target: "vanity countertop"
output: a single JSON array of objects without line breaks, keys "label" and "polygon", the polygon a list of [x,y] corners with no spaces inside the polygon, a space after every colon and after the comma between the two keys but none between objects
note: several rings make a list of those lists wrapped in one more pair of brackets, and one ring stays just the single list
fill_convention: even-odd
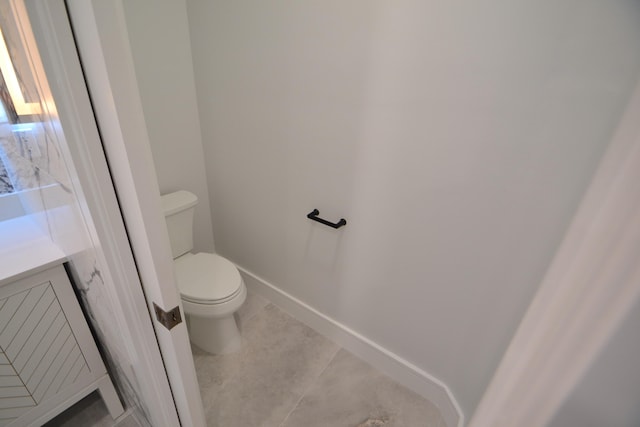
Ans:
[{"label": "vanity countertop", "polygon": [[48,234],[40,229],[35,221],[28,215],[0,221],[0,286],[10,283],[21,278],[49,268],[54,265],[62,263],[66,260],[64,253],[52,242]]}]

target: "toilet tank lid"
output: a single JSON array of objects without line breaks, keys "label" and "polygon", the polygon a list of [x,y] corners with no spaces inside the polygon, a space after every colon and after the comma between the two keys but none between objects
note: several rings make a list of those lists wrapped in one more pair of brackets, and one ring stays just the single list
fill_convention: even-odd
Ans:
[{"label": "toilet tank lid", "polygon": [[198,200],[196,195],[190,192],[183,190],[170,193],[161,196],[162,209],[165,216],[169,216],[185,209],[191,208],[196,205]]}]

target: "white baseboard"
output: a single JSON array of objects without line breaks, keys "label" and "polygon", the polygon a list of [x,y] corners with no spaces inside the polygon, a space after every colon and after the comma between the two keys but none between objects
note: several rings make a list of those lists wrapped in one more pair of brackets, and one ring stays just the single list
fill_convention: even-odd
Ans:
[{"label": "white baseboard", "polygon": [[294,317],[338,344],[404,386],[423,396],[437,406],[448,427],[464,427],[464,415],[459,405],[448,387],[439,380],[412,364],[342,324],[320,312],[238,265],[244,281],[248,289],[265,298]]}]

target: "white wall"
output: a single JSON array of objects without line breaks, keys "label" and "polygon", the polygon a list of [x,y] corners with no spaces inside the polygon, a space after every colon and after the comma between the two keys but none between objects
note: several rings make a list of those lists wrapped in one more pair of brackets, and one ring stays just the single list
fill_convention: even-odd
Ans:
[{"label": "white wall", "polygon": [[[467,415],[472,413],[549,262],[619,118],[640,70],[640,4],[632,0],[602,1],[551,0],[522,2],[351,1],[300,2],[280,0],[268,2],[187,0],[193,59],[217,251],[442,380],[452,388]],[[304,216],[315,207],[331,221],[344,216],[350,223],[339,232],[312,223]]]},{"label": "white wall", "polygon": [[182,189],[190,191],[198,196],[200,204],[195,214],[195,250],[200,251],[213,251],[214,247],[209,200],[193,73],[187,16],[184,0],[163,0],[154,2],[140,1],[124,1],[128,31],[143,108],[160,190],[162,194]]},{"label": "white wall", "polygon": [[609,344],[603,350],[587,373],[559,410],[549,427],[599,427],[603,426],[614,427],[634,427],[640,425],[640,369],[638,369],[638,360],[640,360],[640,341],[637,334],[640,329],[640,303],[636,303],[634,307],[616,333],[610,340]]}]

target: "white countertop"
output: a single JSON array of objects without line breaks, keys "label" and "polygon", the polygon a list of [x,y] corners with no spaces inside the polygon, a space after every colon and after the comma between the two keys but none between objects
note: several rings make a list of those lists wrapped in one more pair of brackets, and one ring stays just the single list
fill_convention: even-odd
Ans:
[{"label": "white countertop", "polygon": [[0,286],[1,286],[64,262],[66,258],[64,254],[51,240],[48,234],[41,230],[34,220],[29,215],[0,221]]}]

